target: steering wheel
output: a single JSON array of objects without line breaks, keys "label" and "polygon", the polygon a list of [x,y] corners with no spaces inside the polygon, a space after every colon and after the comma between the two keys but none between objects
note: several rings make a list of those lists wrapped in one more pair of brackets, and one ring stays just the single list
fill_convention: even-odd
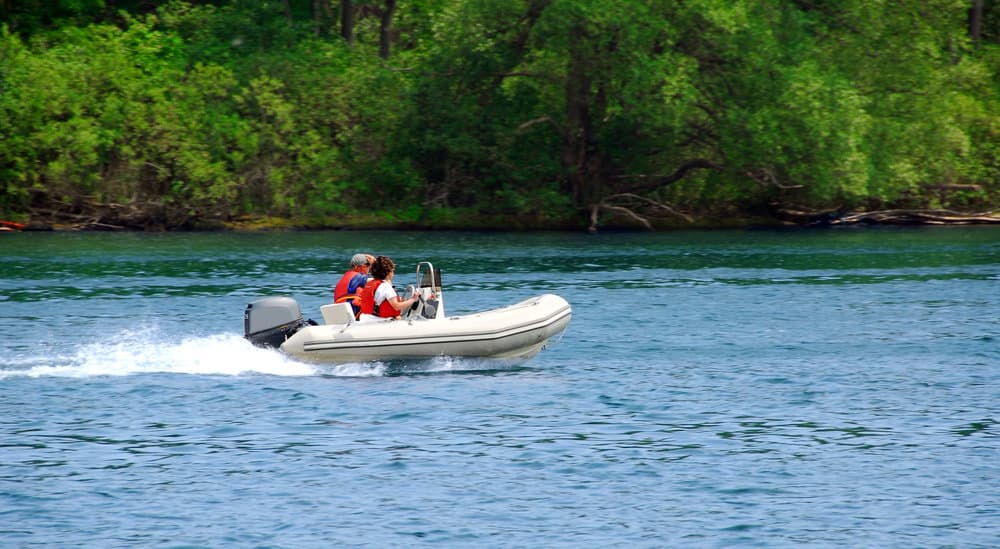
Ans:
[{"label": "steering wheel", "polygon": [[408,299],[412,298],[415,294],[418,298],[418,302],[411,305],[403,316],[405,318],[419,317],[422,312],[425,302],[423,295],[416,291],[416,290],[411,284],[408,288]]}]

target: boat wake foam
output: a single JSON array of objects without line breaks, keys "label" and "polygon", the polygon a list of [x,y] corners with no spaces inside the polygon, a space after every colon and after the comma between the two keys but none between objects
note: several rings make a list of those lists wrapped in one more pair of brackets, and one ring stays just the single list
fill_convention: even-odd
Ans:
[{"label": "boat wake foam", "polygon": [[158,373],[237,376],[248,375],[351,377],[374,377],[459,372],[477,372],[515,369],[521,362],[443,357],[411,361],[352,363],[332,365],[300,362],[274,349],[257,348],[238,334],[220,334],[169,339],[155,329],[142,332],[124,332],[110,339],[115,343],[96,343],[84,345],[67,353],[14,357],[0,362],[0,380],[17,377],[57,377],[80,378]]},{"label": "boat wake foam", "polygon": [[490,372],[513,371],[521,369],[525,359],[506,359],[439,356],[432,358],[409,361],[393,361],[385,364],[385,375],[391,376],[448,373],[475,373]]},{"label": "boat wake foam", "polygon": [[208,375],[240,375],[252,373],[287,376],[307,376],[317,374],[314,367],[290,359],[275,350],[257,348],[236,334],[222,334],[184,338],[177,341],[166,341],[162,334],[152,332],[126,332],[111,338],[115,343],[97,343],[84,345],[62,356],[36,356],[6,361],[0,372],[0,379],[11,377],[74,377],[119,376],[147,373],[174,373]]}]

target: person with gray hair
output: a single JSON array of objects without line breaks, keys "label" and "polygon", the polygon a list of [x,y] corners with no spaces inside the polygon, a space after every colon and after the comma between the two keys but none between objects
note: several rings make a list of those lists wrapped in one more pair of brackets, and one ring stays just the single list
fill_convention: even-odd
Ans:
[{"label": "person with gray hair", "polygon": [[364,286],[369,278],[368,274],[372,264],[375,259],[371,254],[361,253],[355,253],[350,260],[350,269],[344,273],[334,289],[334,303],[341,303],[347,302],[351,304],[356,318],[360,311],[360,298],[357,291]]}]

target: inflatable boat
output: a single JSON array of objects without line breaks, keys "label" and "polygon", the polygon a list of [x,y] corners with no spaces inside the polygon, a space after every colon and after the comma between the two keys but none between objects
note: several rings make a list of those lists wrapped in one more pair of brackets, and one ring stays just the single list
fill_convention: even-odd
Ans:
[{"label": "inflatable boat", "polygon": [[539,295],[505,307],[457,316],[446,316],[440,273],[428,262],[420,262],[416,269],[416,285],[408,286],[407,297],[417,294],[420,299],[398,319],[374,319],[363,315],[363,320],[356,320],[350,305],[346,303],[321,305],[322,324],[304,318],[297,302],[289,297],[267,297],[248,304],[244,314],[245,337],[257,346],[278,348],[286,354],[305,361],[324,363],[337,363],[431,358],[440,356],[467,357],[521,361],[532,357],[542,350],[550,339],[564,332],[571,318],[571,307],[565,299],[553,294]]}]

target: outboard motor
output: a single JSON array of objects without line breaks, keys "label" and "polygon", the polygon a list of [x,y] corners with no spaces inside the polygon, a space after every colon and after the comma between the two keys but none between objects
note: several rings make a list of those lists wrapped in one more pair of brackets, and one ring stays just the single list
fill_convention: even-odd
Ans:
[{"label": "outboard motor", "polygon": [[286,339],[311,322],[304,320],[299,305],[294,299],[287,297],[267,297],[248,304],[244,313],[245,336],[255,346],[278,348]]}]

